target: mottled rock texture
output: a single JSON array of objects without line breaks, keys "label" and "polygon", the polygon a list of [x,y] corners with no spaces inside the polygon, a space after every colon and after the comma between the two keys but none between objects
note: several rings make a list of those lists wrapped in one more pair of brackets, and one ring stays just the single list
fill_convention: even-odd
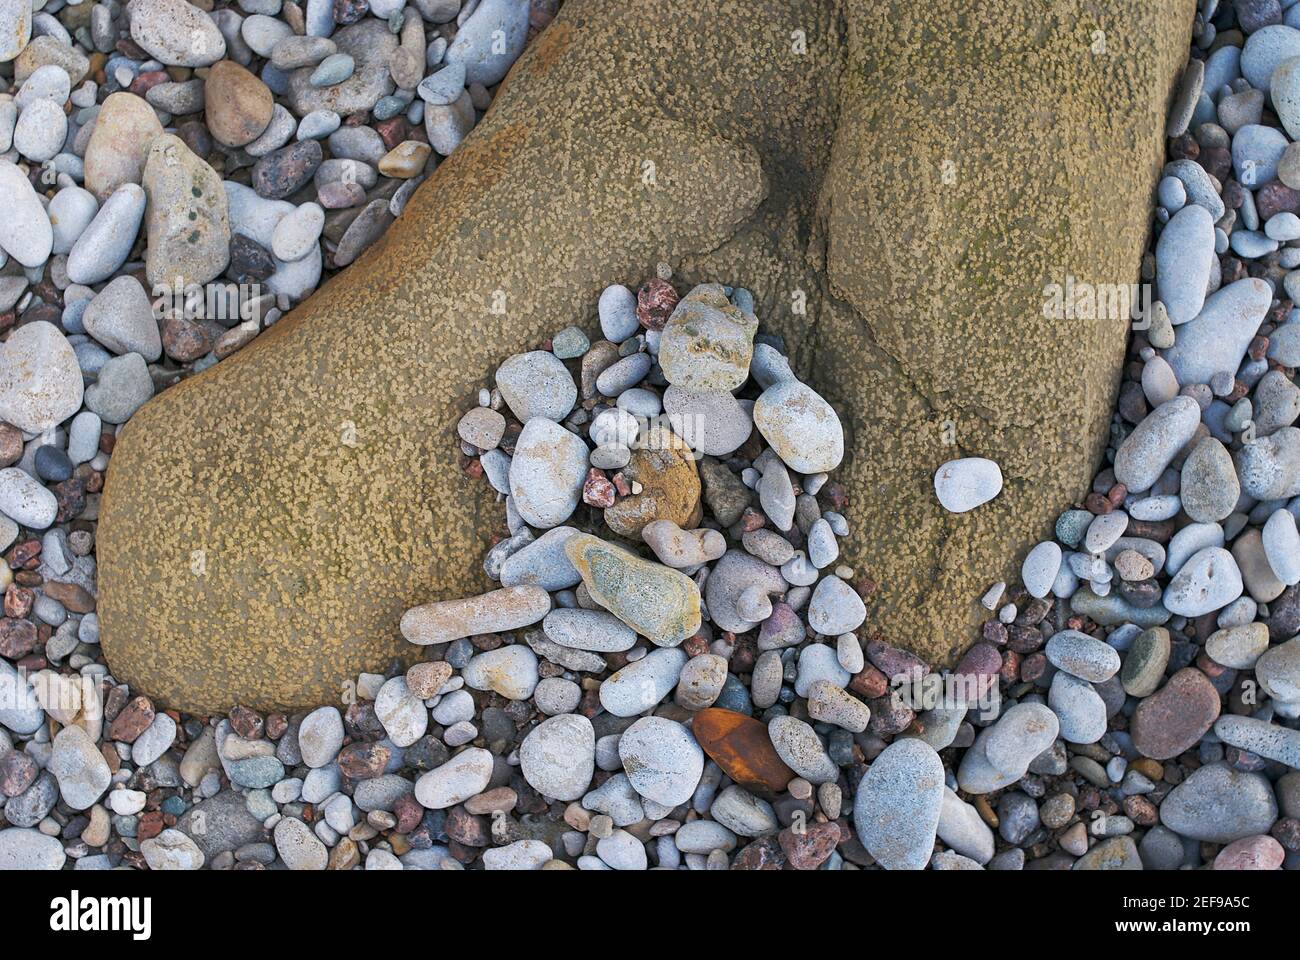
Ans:
[{"label": "mottled rock texture", "polygon": [[[456,467],[454,426],[500,361],[594,311],[605,284],[636,284],[667,260],[682,291],[703,280],[743,284],[754,292],[759,320],[787,336],[793,366],[842,413],[848,433],[842,479],[852,496],[846,560],[878,583],[867,621],[887,638],[941,662],[971,641],[986,584],[1015,576],[1016,548],[1044,538],[1056,513],[1084,494],[1100,451],[1125,344],[1126,322],[1046,319],[1044,284],[1136,282],[1169,94],[1186,52],[1194,0],[891,2],[664,0],[648,20],[636,4],[572,0],[515,66],[485,120],[417,193],[401,219],[356,264],[230,360],[161,394],[134,417],[118,442],[106,488],[99,537],[103,644],[115,676],[169,705],[203,713],[231,706],[306,706],[337,699],[350,677],[419,651],[402,642],[396,622],[408,606],[486,590],[479,559],[503,520],[486,484],[469,482]],[[943,512],[929,482],[940,463],[970,454],[997,460],[1007,480],[999,499],[960,517]],[[501,290],[507,311],[491,311]]]}]

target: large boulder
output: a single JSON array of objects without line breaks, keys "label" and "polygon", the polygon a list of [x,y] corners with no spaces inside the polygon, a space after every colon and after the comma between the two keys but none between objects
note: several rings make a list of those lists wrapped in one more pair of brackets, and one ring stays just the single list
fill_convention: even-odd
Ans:
[{"label": "large boulder", "polygon": [[[1126,319],[1054,321],[1043,312],[1046,284],[1136,282],[1170,90],[1187,49],[1194,1],[974,0],[961,4],[665,0],[648,20],[635,4],[572,0],[516,65],[482,124],[418,191],[397,223],[350,269],[235,356],[150,401],[122,431],[109,473],[99,527],[101,636],[114,676],[172,706],[203,713],[236,704],[288,708],[336,700],[350,678],[413,653],[396,628],[406,607],[488,590],[479,560],[504,519],[486,484],[468,482],[457,467],[453,426],[500,361],[585,315],[593,328],[598,294],[610,282],[636,283],[667,260],[682,291],[705,280],[751,288],[762,325],[785,335],[794,368],[841,411],[848,432],[842,478],[852,498],[846,560],[879,585],[869,604],[869,626],[938,662],[971,642],[987,584],[1015,576],[1017,548],[1043,538],[1057,512],[1086,492],[1106,428],[1127,334]],[[1008,483],[997,500],[963,515],[939,507],[930,479],[942,462],[966,454],[996,459]]]}]

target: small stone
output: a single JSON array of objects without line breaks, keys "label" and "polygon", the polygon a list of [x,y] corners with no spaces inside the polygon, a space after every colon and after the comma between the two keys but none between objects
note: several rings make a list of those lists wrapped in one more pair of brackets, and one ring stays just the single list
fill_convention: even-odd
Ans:
[{"label": "small stone", "polygon": [[1225,844],[1242,838],[1266,833],[1277,818],[1277,806],[1272,786],[1262,774],[1235,770],[1222,763],[1211,763],[1197,769],[1170,792],[1160,807],[1161,822],[1171,831],[1191,839]]},{"label": "small stone", "polygon": [[728,777],[747,788],[776,794],[783,791],[794,774],[774,749],[765,724],[737,712],[718,708],[710,708],[698,712],[692,720],[692,732],[708,756],[721,767]]},{"label": "small stone", "polygon": [[516,0],[482,0],[460,27],[444,55],[444,62],[450,65],[462,64],[466,70],[466,82],[490,87],[500,82],[522,51],[527,37],[530,5]]},{"label": "small stone", "polygon": [[904,739],[891,744],[873,762],[858,787],[854,805],[854,823],[859,839],[876,860],[887,870],[921,870],[927,865],[933,850],[945,790],[943,764],[933,749],[917,739]]},{"label": "small stone", "polygon": [[400,627],[403,636],[410,642],[423,645],[443,643],[480,633],[496,633],[517,629],[538,622],[551,610],[551,598],[543,588],[531,585],[518,585],[504,588],[471,598],[435,602],[410,609],[402,617]]},{"label": "small stone", "polygon": [[1236,562],[1229,552],[1219,547],[1207,547],[1197,552],[1181,567],[1164,592],[1163,603],[1166,609],[1179,616],[1196,617],[1221,609],[1241,596],[1243,589],[1242,578]]},{"label": "small stone", "polygon": [[131,353],[111,358],[101,368],[96,382],[85,389],[85,405],[105,422],[111,424],[125,423],[153,394],[154,386],[144,359],[138,353]]},{"label": "small stone", "polygon": [[131,276],[121,276],[110,282],[93,298],[83,314],[83,324],[90,335],[115,354],[137,352],[150,362],[158,359],[162,351],[161,338],[150,298],[138,280]]},{"label": "small stone", "polygon": [[838,416],[828,403],[809,387],[791,378],[769,386],[754,404],[753,417],[755,425],[785,465],[796,472],[806,475],[832,471],[843,459],[844,447],[843,429]]},{"label": "small stone", "polygon": [[1104,702],[1090,683],[1060,671],[1053,678],[1049,693],[1049,706],[1057,715],[1060,725],[1060,736],[1070,743],[1083,744],[1095,743],[1105,734],[1107,725],[1107,710]]},{"label": "small stone", "polygon": [[53,243],[53,231],[47,214],[30,182],[20,169],[8,160],[0,160],[0,195],[6,200],[6,216],[0,220],[0,247],[25,267],[41,267],[49,257]]},{"label": "small stone", "polygon": [[540,415],[527,420],[517,441],[509,472],[509,484],[512,501],[523,519],[532,526],[544,528],[554,527],[565,522],[577,507],[588,471],[588,448],[580,438],[553,421]]},{"label": "small stone", "polygon": [[548,718],[525,737],[519,749],[521,772],[530,785],[545,797],[565,801],[577,800],[586,792],[595,769],[595,735],[591,722],[584,716],[569,714]]},{"label": "small stone", "polygon": [[941,505],[950,513],[964,513],[992,500],[1000,493],[1003,483],[1001,470],[995,462],[985,458],[969,457],[950,461],[942,465],[934,477],[935,491]]},{"label": "small stone", "polygon": [[219,275],[227,266],[231,232],[228,215],[226,194],[215,171],[176,137],[165,134],[156,138],[150,149],[143,176],[144,188],[149,198],[146,270],[150,284],[186,288],[193,284],[203,284]]},{"label": "small stone", "polygon": [[700,284],[680,300],[663,328],[659,351],[659,361],[668,383],[685,390],[699,392],[728,392],[741,386],[748,377],[754,337],[758,327],[757,318],[730,303],[720,284]]},{"label": "small stone", "polygon": [[435,810],[446,809],[483,792],[490,782],[494,766],[492,754],[482,748],[468,747],[442,765],[421,775],[415,784],[415,797],[424,808]]},{"label": "small stone", "polygon": [[127,183],[116,189],[103,204],[88,227],[84,230],[71,249],[67,263],[68,278],[76,283],[96,284],[108,278],[125,262],[136,239],[146,208],[146,193],[141,187],[133,183]]},{"label": "small stone", "polygon": [[1164,675],[1171,651],[1169,631],[1162,627],[1153,627],[1143,631],[1135,637],[1126,655],[1121,673],[1121,681],[1125,692],[1134,697],[1145,697],[1155,692]]},{"label": "small stone", "polygon": [[1157,693],[1142,700],[1130,721],[1130,731],[1134,745],[1143,755],[1159,760],[1171,759],[1193,747],[1212,726],[1220,713],[1219,694],[1206,676],[1196,668],[1188,667],[1177,672]]},{"label": "small stone", "polygon": [[768,722],[768,733],[773,746],[781,760],[797,775],[814,784],[833,782],[838,778],[838,769],[812,727],[803,721],[789,716],[775,716]]},{"label": "small stone", "polygon": [[565,551],[570,561],[582,576],[583,582],[594,600],[630,627],[661,647],[675,646],[698,631],[701,622],[699,590],[694,581],[675,570],[640,558],[623,549],[586,534],[576,534],[565,542]]},{"label": "small stone", "polygon": [[77,411],[83,400],[83,380],[74,350],[62,332],[50,322],[37,320],[13,330],[0,348],[0,419],[27,433],[41,433],[61,423]]},{"label": "small stone", "polygon": [[682,670],[688,659],[684,652],[674,647],[655,650],[617,670],[600,683],[599,696],[602,707],[614,716],[625,717],[635,716],[653,708],[677,685]]},{"label": "small stone", "polygon": [[648,716],[636,721],[624,732],[619,741],[619,754],[629,781],[640,796],[670,809],[684,803],[694,794],[704,768],[704,753],[688,729],[676,722],[662,717]]},{"label": "small stone", "polygon": [[808,611],[808,624],[819,633],[832,636],[855,631],[866,619],[866,609],[861,597],[846,583],[838,577],[832,575],[822,579],[814,590]]},{"label": "small stone", "polygon": [[274,109],[274,98],[272,92],[261,79],[243,67],[229,60],[220,60],[210,68],[204,86],[204,106],[206,123],[214,138],[227,147],[243,147],[253,142],[266,131],[272,120]]},{"label": "small stone", "polygon": [[1149,489],[1178,453],[1191,439],[1200,420],[1200,408],[1191,397],[1179,396],[1159,406],[1146,417],[1122,443],[1115,457],[1115,477],[1132,491],[1140,491]]},{"label": "small stone", "polygon": [[57,778],[62,801],[75,810],[86,810],[101,797],[111,782],[112,772],[93,739],[80,726],[66,726],[55,736],[48,769]]},{"label": "small stone", "polygon": [[467,685],[476,690],[490,690],[510,700],[525,700],[532,696],[539,678],[537,656],[526,646],[516,644],[488,651],[473,657],[463,670],[462,675]]},{"label": "small stone", "polygon": [[1081,679],[1096,683],[1105,682],[1121,669],[1119,653],[1109,644],[1077,631],[1068,629],[1059,631],[1049,639],[1045,651],[1048,660],[1059,669]]},{"label": "small stone", "polygon": [[201,67],[212,64],[226,56],[226,42],[212,18],[202,10],[182,0],[132,0],[127,6],[131,37],[142,49],[168,66]]},{"label": "small stone", "polygon": [[284,817],[276,824],[273,833],[276,850],[284,864],[291,870],[325,870],[328,862],[328,852],[325,846],[302,821],[294,817]]}]

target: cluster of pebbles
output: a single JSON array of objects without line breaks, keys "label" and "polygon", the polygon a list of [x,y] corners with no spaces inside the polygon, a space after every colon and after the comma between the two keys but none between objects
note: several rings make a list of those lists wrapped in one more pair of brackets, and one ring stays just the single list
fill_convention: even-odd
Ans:
[{"label": "cluster of pebbles", "polygon": [[[829,476],[844,455],[838,415],[790,370],[780,338],[761,333],[750,294],[714,283],[679,290],[666,266],[635,292],[613,285],[598,300],[599,340],[572,326],[505,362],[455,429],[463,471],[501,495],[506,520],[482,567],[497,589],[410,609],[399,626],[424,659],[358,678],[353,701],[291,716],[236,707],[225,717],[177,716],[114,680],[98,655],[93,521],[121,407],[106,403],[136,377],[145,396],[187,370],[167,345],[170,319],[120,324],[125,293],[121,261],[89,286],[120,277],[83,300],[68,300],[75,242],[49,260],[0,223],[9,332],[0,357],[0,579],[5,587],[0,632],[0,868],[733,869],[1274,869],[1300,866],[1300,391],[1293,379],[1300,362],[1300,147],[1300,2],[1203,0],[1190,65],[1168,123],[1170,161],[1160,184],[1156,239],[1143,267],[1159,298],[1133,342],[1105,464],[1085,501],[1061,514],[1054,539],[1027,552],[1018,583],[990,588],[982,634],[952,670],[936,670],[870,628],[871,582],[841,561],[848,493]],[[151,14],[127,32],[117,5],[45,6],[0,1],[0,51],[29,82],[46,66],[98,76],[81,110],[110,109],[102,94],[141,97],[161,126],[205,66],[164,61],[165,11],[183,19],[210,66],[198,92],[243,61],[302,131],[324,90],[349,87],[334,56],[345,53],[359,77],[383,73],[343,33],[387,38],[385,93],[347,114],[338,131],[372,132],[433,106],[486,105],[483,77],[460,80],[451,51],[483,12],[517,4],[418,2],[413,9],[261,2],[207,13],[183,3],[133,0]],[[195,152],[189,123],[163,144],[190,180],[225,190],[230,225],[272,179],[247,170],[250,150],[218,139],[207,100],[212,149]],[[952,512],[976,511],[1002,488],[997,463],[974,457],[935,466],[936,501]],[[3,197],[45,211],[31,122],[0,167]],[[462,84],[395,83],[411,19],[437,33],[419,73]],[[69,131],[50,193],[91,187],[92,153]],[[0,108],[11,115],[88,87],[49,74]],[[147,152],[109,197],[155,188]],[[315,254],[328,268],[349,229],[330,235]],[[336,50],[313,42],[327,8]],[[266,45],[266,22],[287,24],[293,36]],[[299,261],[272,260],[275,276],[297,276]],[[315,204],[343,194],[324,177]]]},{"label": "cluster of pebbles", "polygon": [[215,8],[211,0],[133,0],[129,3],[0,0],[0,187],[0,331],[18,325],[9,349],[58,361],[44,374],[60,397],[49,416],[37,419],[6,403],[0,417],[33,434],[65,420],[87,380],[86,408],[106,425],[120,424],[157,389],[236,352],[319,286],[324,276],[351,263],[390,226],[418,185],[460,142],[491,103],[493,92],[531,37],[551,20],[560,0],[241,0]]}]

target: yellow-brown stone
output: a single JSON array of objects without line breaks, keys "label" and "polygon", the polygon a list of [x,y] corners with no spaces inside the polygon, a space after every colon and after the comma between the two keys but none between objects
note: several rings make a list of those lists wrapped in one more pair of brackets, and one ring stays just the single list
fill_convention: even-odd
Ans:
[{"label": "yellow-brown stone", "polygon": [[620,498],[604,511],[605,523],[620,536],[640,540],[643,526],[653,521],[667,519],[685,529],[694,529],[702,520],[701,485],[694,455],[685,442],[662,423],[653,423],[645,436],[640,439],[641,446],[634,449],[629,462],[622,472],[626,478],[641,485],[642,492]]},{"label": "yellow-brown stone", "polygon": [[[648,20],[641,5],[572,0],[513,68],[482,122],[413,195],[402,217],[348,270],[232,357],[146,403],[119,435],[101,504],[99,613],[105,654],[115,678],[167,705],[194,711],[305,706],[336,700],[356,675],[420,653],[396,631],[401,612],[417,604],[485,592],[482,555],[504,528],[502,508],[485,484],[470,484],[457,466],[455,425],[502,360],[579,319],[594,334],[594,303],[608,283],[640,284],[661,260],[671,264],[679,294],[706,280],[746,285],[764,327],[785,337],[793,369],[841,413],[847,433],[839,479],[851,496],[843,560],[878,584],[868,615],[884,636],[940,664],[975,639],[986,584],[1015,578],[1024,548],[1049,535],[1055,515],[1087,492],[1110,417],[1127,334],[1127,319],[1056,321],[1043,314],[1046,283],[1137,281],[1170,92],[1187,53],[1195,0],[970,0],[964,4],[806,0],[661,0]],[[965,454],[998,461],[1007,483],[999,499],[959,517],[944,512],[929,482],[939,464]]]}]

